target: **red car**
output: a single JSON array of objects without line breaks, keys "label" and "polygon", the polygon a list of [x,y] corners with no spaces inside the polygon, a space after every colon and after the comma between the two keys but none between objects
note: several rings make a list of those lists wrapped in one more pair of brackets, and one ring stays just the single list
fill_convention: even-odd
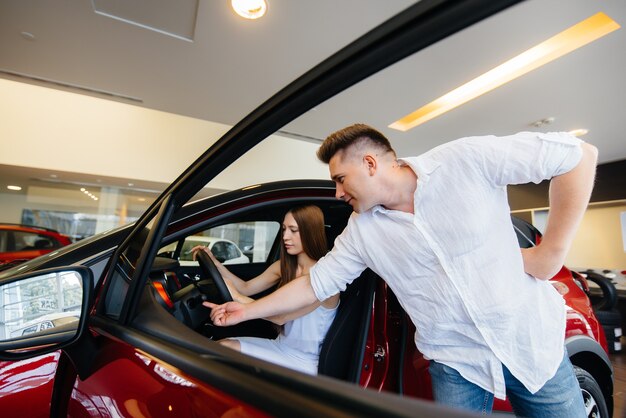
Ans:
[{"label": "red car", "polygon": [[[493,0],[451,1],[423,0],[345,48],[279,92],[217,141],[163,193],[135,224],[89,238],[61,249],[52,257],[41,257],[0,273],[0,410],[4,416],[62,416],[87,417],[138,416],[154,417],[245,416],[373,416],[470,417],[476,415],[433,404],[427,364],[412,342],[413,327],[391,291],[373,271],[367,270],[342,293],[340,308],[322,346],[318,376],[306,375],[235,352],[214,342],[229,335],[275,336],[275,329],[262,319],[227,328],[213,327],[201,302],[208,299],[219,303],[229,297],[218,273],[203,257],[197,266],[179,263],[185,239],[191,235],[221,236],[252,250],[250,262],[226,266],[241,278],[255,277],[279,256],[280,221],[288,208],[303,203],[317,204],[324,212],[329,242],[344,228],[352,208],[335,198],[333,182],[318,180],[294,180],[254,185],[187,204],[200,189],[250,149],[309,109],[371,74],[513,3]],[[564,267],[552,281],[569,305],[565,343],[579,380],[589,416],[610,417],[613,407],[613,379],[604,334],[590,307],[585,280]],[[44,313],[78,311],[80,320],[18,337],[11,333]],[[540,237],[533,227],[514,218],[510,227],[516,229],[521,246],[533,246]],[[507,410],[507,403],[498,403],[495,408]]]},{"label": "red car", "polygon": [[11,263],[28,260],[41,256],[72,242],[70,238],[52,229],[42,227],[27,225],[4,223],[0,223],[0,265],[7,263]]}]

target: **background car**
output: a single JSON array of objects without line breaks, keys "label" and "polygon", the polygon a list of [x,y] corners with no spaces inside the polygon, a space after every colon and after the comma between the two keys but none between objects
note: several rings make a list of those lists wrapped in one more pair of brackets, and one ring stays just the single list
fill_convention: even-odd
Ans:
[{"label": "background car", "polygon": [[[393,293],[376,273],[368,269],[342,293],[340,307],[324,341],[320,355],[319,376],[311,376],[244,355],[214,341],[232,335],[275,336],[276,330],[261,319],[226,328],[213,327],[202,301],[222,302],[225,298],[214,270],[207,264],[182,266],[175,251],[172,257],[158,257],[160,249],[208,230],[225,227],[252,235],[254,262],[227,266],[240,278],[254,278],[279,257],[281,220],[288,209],[298,204],[315,204],[323,210],[329,244],[343,230],[352,212],[350,205],[336,199],[332,181],[296,180],[254,185],[191,202],[193,196],[240,157],[299,116],[361,80],[394,63],[514,3],[499,0],[457,1],[422,0],[334,55],[273,96],[218,140],[162,194],[134,224],[61,248],[54,255],[39,258],[0,273],[0,295],[17,298],[31,281],[50,275],[67,275],[80,282],[81,314],[76,329],[32,333],[17,339],[0,340],[0,408],[7,416],[20,415],[28,404],[30,416],[303,416],[378,416],[467,417],[475,415],[434,404],[426,361],[411,340],[412,326]],[[551,282],[567,303],[567,331],[564,341],[579,380],[589,416],[611,416],[613,397],[612,369],[606,350],[606,340],[585,293],[586,283],[564,267]],[[513,221],[522,245],[534,245],[540,238],[530,225]],[[410,83],[420,83],[411,72]],[[53,281],[63,287],[63,279]],[[315,110],[324,113],[324,105]]]},{"label": "background car", "polygon": [[71,243],[71,239],[55,230],[42,227],[28,225],[4,223],[0,223],[0,264],[7,263],[13,263],[35,258],[48,253],[56,249]]},{"label": "background car", "polygon": [[[205,236],[194,235],[186,238],[182,242],[182,246],[177,253],[180,264],[184,266],[197,265],[193,258],[192,248],[201,245],[207,247],[211,251],[218,261],[226,265],[231,264],[238,264],[251,262],[250,260],[235,243],[227,239]],[[180,243],[176,242],[168,245],[159,250],[159,255],[173,255]]]}]

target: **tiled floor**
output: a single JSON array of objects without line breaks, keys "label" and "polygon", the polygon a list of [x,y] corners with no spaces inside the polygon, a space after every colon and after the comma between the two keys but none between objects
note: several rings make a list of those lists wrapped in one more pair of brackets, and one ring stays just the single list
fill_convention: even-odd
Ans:
[{"label": "tiled floor", "polygon": [[613,416],[616,418],[626,418],[626,351],[623,350],[622,352],[609,355],[614,369],[614,412]]}]

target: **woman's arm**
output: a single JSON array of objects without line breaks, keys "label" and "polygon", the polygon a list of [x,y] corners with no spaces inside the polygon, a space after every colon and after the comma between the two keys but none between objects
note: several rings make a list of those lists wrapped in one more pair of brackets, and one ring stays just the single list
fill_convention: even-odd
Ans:
[{"label": "woman's arm", "polygon": [[[216,259],[212,252],[205,246],[200,245],[193,248],[194,258],[195,260],[195,253],[200,250],[206,252],[215,264],[218,270],[227,283],[230,282],[230,285],[236,289],[241,296],[249,296],[257,294],[268,289],[277,283],[280,278],[280,262],[276,261],[260,275],[248,281],[244,281],[235,275]],[[241,302],[245,304],[250,302]]]},{"label": "woman's arm", "polygon": [[224,281],[234,301],[245,304],[250,303],[254,301],[255,300],[247,296],[241,294],[235,287],[229,279],[224,278]]}]

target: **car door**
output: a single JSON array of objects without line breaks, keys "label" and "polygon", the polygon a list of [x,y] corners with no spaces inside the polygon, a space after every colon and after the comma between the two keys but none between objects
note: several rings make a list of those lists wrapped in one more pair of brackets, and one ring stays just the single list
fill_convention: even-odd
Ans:
[{"label": "car door", "polygon": [[[90,320],[90,331],[80,342],[68,349],[68,356],[58,368],[54,397],[55,411],[72,416],[165,416],[169,414],[182,417],[235,415],[256,416],[276,415],[283,416],[331,416],[339,414],[369,415],[373,411],[383,412],[375,398],[362,396],[362,388],[325,378],[307,376],[256,360],[223,347],[182,324],[155,301],[154,294],[140,281],[141,275],[138,267],[151,250],[146,243],[155,233],[155,222],[151,219],[144,222],[120,247],[111,265]],[[393,403],[384,407],[387,412],[395,410],[402,415],[414,412],[411,401],[396,398]],[[157,212],[155,218],[167,209],[167,203]]]}]

